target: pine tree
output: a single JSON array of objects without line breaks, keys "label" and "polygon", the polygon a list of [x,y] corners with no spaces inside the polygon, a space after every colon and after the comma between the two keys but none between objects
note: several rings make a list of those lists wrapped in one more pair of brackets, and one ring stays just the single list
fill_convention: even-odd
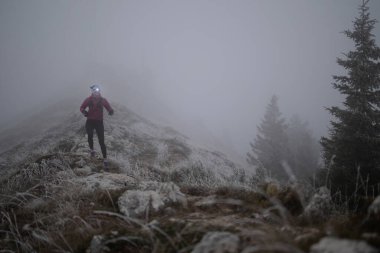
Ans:
[{"label": "pine tree", "polygon": [[250,143],[252,153],[247,153],[247,162],[255,166],[262,167],[269,171],[271,176],[280,180],[285,180],[287,176],[282,165],[286,155],[287,139],[285,131],[286,129],[285,121],[282,117],[278,105],[278,97],[273,96],[266,109],[263,121],[261,123],[257,128],[258,130],[254,143]]},{"label": "pine tree", "polygon": [[323,155],[326,167],[329,171],[328,178],[333,192],[339,191],[347,196],[358,193],[379,194],[378,187],[380,180],[380,88],[380,49],[375,43],[375,39],[372,33],[376,20],[370,18],[368,1],[364,1],[359,8],[359,17],[355,19],[353,30],[347,30],[343,33],[354,42],[355,46],[354,50],[347,53],[344,59],[338,58],[336,62],[347,71],[347,75],[333,76],[334,82],[332,87],[345,96],[344,108],[334,106],[327,109],[335,118],[331,123],[331,127],[329,131],[329,137],[322,137],[321,142],[323,149]]},{"label": "pine tree", "polygon": [[288,156],[287,160],[291,169],[293,170],[293,172],[298,179],[310,179],[317,170],[319,166],[318,162],[320,154],[320,148],[317,140],[313,137],[312,132],[309,128],[307,122],[302,120],[298,115],[294,115],[289,119],[288,127],[286,132],[288,137]]}]

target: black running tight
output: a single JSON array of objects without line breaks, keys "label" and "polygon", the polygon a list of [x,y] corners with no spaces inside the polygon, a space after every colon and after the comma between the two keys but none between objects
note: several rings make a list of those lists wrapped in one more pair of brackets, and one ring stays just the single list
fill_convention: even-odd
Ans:
[{"label": "black running tight", "polygon": [[88,119],[86,122],[86,130],[88,137],[88,141],[90,149],[93,150],[93,135],[94,129],[95,129],[101,149],[103,157],[103,158],[107,158],[106,145],[105,147],[104,138],[104,128],[103,121],[95,120]]}]

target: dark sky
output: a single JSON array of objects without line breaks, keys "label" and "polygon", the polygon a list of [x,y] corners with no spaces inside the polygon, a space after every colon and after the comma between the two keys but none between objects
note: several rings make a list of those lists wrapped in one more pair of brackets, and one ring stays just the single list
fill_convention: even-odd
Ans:
[{"label": "dark sky", "polygon": [[[1,0],[0,5],[0,103],[2,110],[0,128],[13,121],[66,96],[84,97],[89,94],[88,86],[98,82],[102,87],[102,94],[111,101],[121,101],[142,115],[159,122],[170,125],[198,139],[213,136],[242,155],[248,150],[248,142],[253,140],[267,104],[274,93],[278,96],[281,111],[288,117],[295,113],[308,122],[316,137],[326,133],[330,118],[324,107],[339,104],[342,100],[337,91],[331,89],[332,75],[344,72],[336,63],[336,58],[351,48],[354,44],[340,32],[352,27],[352,22],[357,15],[361,0],[237,0],[185,1],[179,0],[165,1],[105,1],[27,0],[23,1]],[[372,18],[380,19],[380,1],[371,0],[369,5]],[[374,32],[379,41],[380,24]]]}]

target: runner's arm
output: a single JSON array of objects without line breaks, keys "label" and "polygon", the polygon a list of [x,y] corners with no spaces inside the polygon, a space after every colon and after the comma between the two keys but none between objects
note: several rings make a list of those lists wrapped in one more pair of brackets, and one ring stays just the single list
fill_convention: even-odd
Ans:
[{"label": "runner's arm", "polygon": [[103,105],[107,110],[110,115],[113,115],[114,111],[108,102],[104,97],[103,99]]},{"label": "runner's arm", "polygon": [[80,107],[80,112],[83,113],[84,113],[85,109],[87,108],[89,103],[89,99],[87,97],[83,102],[81,106]]}]

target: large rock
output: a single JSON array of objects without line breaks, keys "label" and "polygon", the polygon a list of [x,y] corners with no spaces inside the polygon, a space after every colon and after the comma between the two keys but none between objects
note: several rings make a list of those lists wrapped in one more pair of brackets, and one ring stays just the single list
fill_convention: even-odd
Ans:
[{"label": "large rock", "polygon": [[303,215],[314,222],[317,222],[326,220],[329,216],[332,210],[332,201],[330,192],[326,187],[322,187],[317,190],[317,191],[313,196],[311,200],[305,209]]},{"label": "large rock", "polygon": [[233,253],[238,252],[239,240],[240,242],[239,237],[231,233],[227,232],[209,232],[202,238],[201,242],[196,245],[192,252],[193,253]]},{"label": "large rock", "polygon": [[369,245],[364,241],[358,241],[354,240],[342,239],[330,237],[326,237],[319,241],[318,243],[313,245],[310,250],[311,253],[376,253],[379,251],[373,247]]},{"label": "large rock", "polygon": [[120,211],[124,214],[128,216],[138,216],[148,211],[158,211],[164,208],[165,206],[173,204],[178,204],[183,207],[187,207],[187,201],[186,197],[180,190],[178,186],[171,182],[170,183],[148,182],[142,182],[138,188],[140,190],[127,191],[119,197],[118,203]]}]

